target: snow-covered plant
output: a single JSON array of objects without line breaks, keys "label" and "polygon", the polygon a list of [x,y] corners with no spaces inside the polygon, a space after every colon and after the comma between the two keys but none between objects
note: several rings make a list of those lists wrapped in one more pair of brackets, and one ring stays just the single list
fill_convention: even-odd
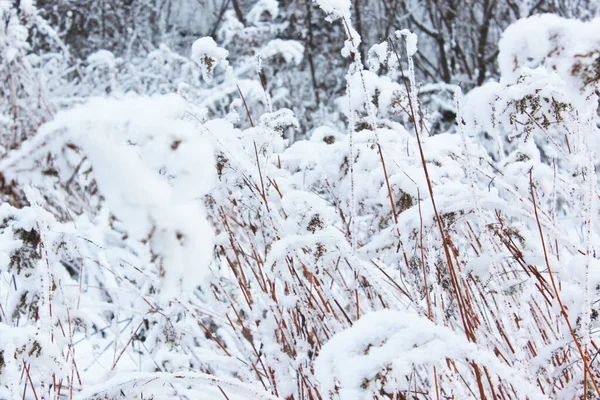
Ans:
[{"label": "snow-covered plant", "polygon": [[[124,321],[135,327],[133,335],[152,336],[152,342],[170,343],[178,339],[181,334],[161,311],[175,300],[184,301],[181,293],[193,294],[205,280],[212,251],[212,231],[208,225],[201,204],[195,200],[209,189],[214,174],[210,145],[197,135],[192,122],[185,120],[186,102],[176,95],[153,98],[129,96],[119,100],[98,99],[57,115],[53,121],[42,126],[37,135],[3,161],[2,168],[5,180],[22,187],[35,187],[24,192],[28,206],[19,210],[5,204],[6,268],[2,270],[3,334],[15,341],[4,349],[2,379],[8,398],[24,388],[17,375],[26,369],[34,393],[57,396],[63,391],[79,390],[84,383],[102,382],[101,377],[92,371],[114,370],[128,345],[119,349],[119,327],[113,333],[114,348],[109,358],[106,345],[96,346],[94,334],[103,343],[108,327]],[[81,335],[90,347],[75,362],[74,354]],[[39,357],[51,358],[58,367],[52,367]],[[39,191],[58,193],[43,198]],[[148,311],[158,319],[145,317]],[[100,313],[91,312],[90,307],[99,309]],[[103,248],[102,255],[93,252]]]},{"label": "snow-covered plant", "polygon": [[31,1],[15,2],[7,0],[1,0],[0,5],[0,135],[2,139],[3,153],[8,149],[16,148],[24,139],[33,136],[40,124],[50,118],[52,114],[52,106],[46,96],[45,88],[32,63],[42,63],[46,60],[40,60],[30,53],[32,39],[29,31],[35,29],[47,38],[56,39],[56,35],[43,19],[38,16],[37,10]]},{"label": "snow-covered plant", "polygon": [[228,54],[227,50],[218,47],[214,40],[210,37],[204,37],[195,41],[192,46],[191,55],[192,60],[194,60],[202,70],[202,75],[205,81],[209,82],[211,81],[215,70],[221,65],[227,66],[226,62]]},{"label": "snow-covered plant", "polygon": [[[139,53],[115,39],[119,29],[149,47],[152,25],[131,31],[130,10],[154,14],[166,36],[169,10],[188,1],[135,1],[110,11],[106,49],[95,48],[82,59],[68,61],[54,53],[29,54],[33,38],[26,35],[26,1],[19,7],[0,1],[8,26],[14,23],[21,37],[5,35],[3,54],[15,47],[17,61],[31,70],[32,81],[46,89],[45,101],[58,111],[34,119],[25,141],[1,143],[9,150],[0,161],[0,398],[97,398],[352,399],[592,399],[600,396],[600,375],[596,360],[599,304],[597,174],[599,59],[598,19],[586,22],[549,16],[527,18],[507,28],[499,44],[499,82],[490,82],[464,95],[454,85],[436,82],[420,86],[417,60],[424,60],[431,48],[403,26],[390,28],[391,37],[368,44],[358,2],[327,0],[307,1],[303,13],[320,12],[305,27],[314,34],[316,21],[340,35],[335,52],[317,56],[292,35],[292,3],[272,0],[223,2],[214,36],[197,35],[182,54],[165,44]],[[321,87],[295,71],[307,62],[320,67],[332,61],[330,81]],[[21,110],[39,115],[32,96],[19,95]],[[315,109],[312,97],[327,93],[318,117],[306,116]],[[15,124],[7,95],[3,121]]]}]

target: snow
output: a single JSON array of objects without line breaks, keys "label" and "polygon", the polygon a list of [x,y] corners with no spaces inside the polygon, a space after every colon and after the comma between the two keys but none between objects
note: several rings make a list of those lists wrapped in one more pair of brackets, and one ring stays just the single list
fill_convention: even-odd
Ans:
[{"label": "snow", "polygon": [[34,1],[32,0],[21,0],[19,4],[20,4],[20,8],[23,12],[29,16],[33,16],[36,14],[37,10],[34,5]]},{"label": "snow", "polygon": [[399,38],[404,37],[406,42],[406,51],[407,57],[412,57],[416,54],[417,50],[417,42],[418,38],[416,34],[413,33],[406,29],[404,29],[395,32],[396,37]]},{"label": "snow", "polygon": [[112,69],[116,67],[116,60],[114,54],[107,50],[100,50],[88,56],[87,59],[88,64],[108,67],[108,68]]},{"label": "snow", "polygon": [[271,20],[276,18],[279,14],[279,2],[275,0],[258,0],[248,13],[247,15],[247,19],[256,25],[261,25],[262,20],[265,16]]},{"label": "snow", "polygon": [[[216,377],[212,375],[186,372],[181,372],[176,374],[160,373],[147,373],[139,372],[120,375],[78,394],[75,399],[79,400],[96,399],[100,395],[118,395],[124,392],[134,394],[139,386],[150,388],[156,393],[161,390],[161,386],[185,385],[199,387],[203,399],[217,400],[224,397],[222,393],[226,393],[228,398],[235,399],[277,400],[279,398],[252,386],[243,384],[236,380]],[[168,395],[168,389],[162,395]]]},{"label": "snow", "polygon": [[328,21],[334,21],[341,18],[349,21],[350,15],[350,0],[312,0],[317,3],[322,10],[328,15]]},{"label": "snow", "polygon": [[203,37],[196,40],[193,44],[191,50],[191,59],[197,63],[202,70],[202,75],[205,81],[210,82],[217,67],[222,65],[227,66],[227,61],[228,51],[218,46],[212,37]]},{"label": "snow", "polygon": [[377,44],[373,45],[368,52],[367,60],[367,64],[370,69],[375,72],[379,69],[380,66],[389,62],[390,56],[390,52],[388,49],[388,45],[387,41]]},{"label": "snow", "polygon": [[[470,398],[569,399],[597,396],[590,371],[600,333],[598,287],[600,283],[598,183],[599,19],[569,20],[552,15],[532,16],[507,27],[499,44],[499,69],[490,66],[485,83],[461,95],[476,82],[459,64],[478,58],[467,46],[447,84],[430,78],[438,73],[424,64],[436,59],[436,42],[405,29],[394,30],[393,41],[376,42],[375,10],[364,6],[362,39],[353,26],[350,1],[324,0],[280,7],[277,0],[258,0],[237,15],[230,2],[202,2],[212,28],[201,21],[189,32],[178,26],[157,36],[138,27],[126,32],[129,42],[90,31],[83,60],[40,36],[61,40],[31,0],[16,4],[0,0],[0,93],[0,212],[0,399],[70,398],[277,399]],[[172,17],[180,24],[199,2],[178,0]],[[454,56],[459,42],[452,36],[444,49]],[[313,29],[315,49],[305,48],[308,28]],[[214,36],[197,39],[191,32],[212,32]],[[365,70],[359,43],[367,50]],[[460,26],[455,35],[473,34]],[[496,24],[489,40],[500,34]]]},{"label": "snow", "polygon": [[338,392],[340,398],[352,400],[372,399],[370,389],[379,380],[377,388],[390,395],[399,390],[404,391],[410,390],[410,376],[416,367],[441,365],[448,359],[465,359],[479,363],[508,381],[519,392],[526,392],[530,399],[546,400],[550,399],[537,388],[524,379],[517,370],[513,370],[497,360],[494,354],[478,349],[476,345],[443,326],[437,326],[429,320],[410,311],[383,310],[365,315],[350,328],[334,336],[322,349],[315,363],[315,373],[326,393]]},{"label": "snow", "polygon": [[3,53],[3,58],[9,63],[13,61],[17,58],[19,53],[18,49],[10,47],[6,49],[5,49]]},{"label": "snow", "polygon": [[105,196],[108,207],[124,224],[129,233],[140,240],[150,237],[155,252],[165,257],[165,298],[174,297],[180,290],[191,291],[204,281],[212,251],[212,230],[197,199],[211,188],[214,178],[212,152],[209,144],[197,136],[192,125],[180,119],[186,111],[185,102],[175,94],[161,97],[144,97],[128,96],[120,100],[95,99],[70,111],[59,113],[53,121],[40,129],[41,135],[49,135],[57,131],[66,131],[69,139],[82,149],[90,162],[101,193]]},{"label": "snow", "polygon": [[284,59],[286,63],[294,63],[295,65],[299,65],[303,59],[305,50],[303,45],[299,42],[294,40],[288,40],[274,39],[261,49],[260,54],[265,58],[273,57],[280,54]]},{"label": "snow", "polygon": [[[584,85],[587,79],[591,79],[597,69],[600,56],[596,51],[600,37],[600,17],[586,22],[564,19],[552,14],[545,14],[520,20],[505,30],[499,43],[499,52],[498,61],[502,75],[502,84],[514,84],[524,74],[532,73],[537,69],[544,69],[547,73],[558,74],[567,84],[564,89],[586,92],[591,90],[592,85]],[[585,95],[590,93],[581,93]]]}]

